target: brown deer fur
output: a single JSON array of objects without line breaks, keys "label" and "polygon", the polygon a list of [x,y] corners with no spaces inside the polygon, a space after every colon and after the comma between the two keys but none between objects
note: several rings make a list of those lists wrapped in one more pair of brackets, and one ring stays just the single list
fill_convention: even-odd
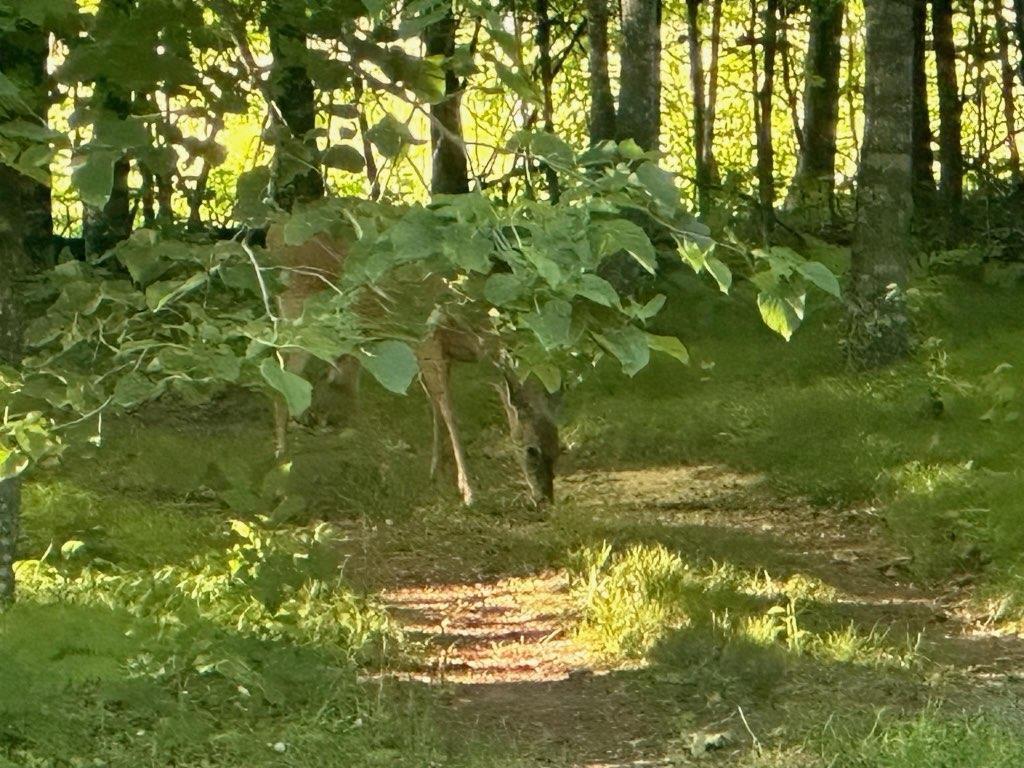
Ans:
[{"label": "brown deer fur", "polygon": [[[469,477],[465,452],[456,421],[450,388],[450,370],[452,361],[471,362],[485,361],[499,367],[497,352],[482,337],[465,330],[440,326],[418,344],[415,351],[419,365],[421,383],[431,405],[434,418],[434,434],[431,472],[436,475],[441,455],[441,428],[446,432],[455,466],[457,487],[465,504],[471,504],[475,496]],[[539,502],[552,500],[555,465],[560,449],[552,399],[533,377],[521,384],[510,373],[503,373],[496,385],[504,407],[522,470],[534,499]],[[289,271],[287,283],[278,300],[279,310],[284,318],[293,320],[301,317],[306,299],[335,283],[343,268],[347,251],[343,241],[321,233],[299,246],[286,245],[281,226],[274,225],[268,232],[266,246],[273,264]],[[328,376],[353,408],[357,397],[358,364],[352,357],[338,360]],[[275,435],[278,454],[284,454],[289,414],[281,398],[275,404]],[[284,365],[294,373],[301,373],[308,363],[309,354],[302,352],[287,352]]]}]

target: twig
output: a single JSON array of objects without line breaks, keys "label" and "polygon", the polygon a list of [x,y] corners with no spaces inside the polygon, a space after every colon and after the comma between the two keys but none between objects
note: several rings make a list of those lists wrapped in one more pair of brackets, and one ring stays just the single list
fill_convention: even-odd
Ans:
[{"label": "twig", "polygon": [[752,730],[741,707],[737,705],[737,710],[744,726],[751,738],[753,746],[757,753],[760,754],[763,748],[761,743]]}]

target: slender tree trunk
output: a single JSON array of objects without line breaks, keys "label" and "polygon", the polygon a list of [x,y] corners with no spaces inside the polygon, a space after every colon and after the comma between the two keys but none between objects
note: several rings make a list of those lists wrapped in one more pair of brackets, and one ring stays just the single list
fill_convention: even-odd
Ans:
[{"label": "slender tree trunk", "polygon": [[16,553],[21,501],[20,482],[18,478],[0,479],[0,607],[12,601],[15,595],[15,583],[14,564]]},{"label": "slender tree trunk", "polygon": [[1010,167],[1014,182],[1020,183],[1021,178],[1021,166],[1020,153],[1017,141],[1017,132],[1015,98],[1016,79],[1011,59],[1009,30],[1001,0],[996,0],[992,9],[995,19],[995,25],[1000,57],[1002,98],[1007,147],[1010,155]]},{"label": "slender tree trunk", "polygon": [[358,116],[357,120],[365,158],[367,179],[370,185],[370,200],[378,200],[381,193],[381,186],[379,176],[379,170],[374,156],[372,143],[369,138],[369,126],[366,114],[364,85],[361,78],[355,77],[353,83],[353,93],[358,109]]},{"label": "slender tree trunk", "polygon": [[711,182],[706,143],[707,133],[706,128],[707,116],[705,96],[705,80],[703,68],[703,60],[702,41],[699,16],[701,0],[686,0],[688,27],[688,42],[691,88],[693,99],[692,127],[694,147],[696,183],[698,195],[698,206],[700,214],[706,217],[710,209],[709,193]]},{"label": "slender tree trunk", "polygon": [[905,283],[912,211],[913,51],[914,0],[866,0],[865,134],[858,179],[858,211],[852,252],[849,331],[847,346],[851,361],[861,366],[878,366],[906,356],[910,347],[909,325],[901,288]]},{"label": "slender tree trunk", "polygon": [[948,218],[955,218],[959,211],[962,200],[963,191],[962,104],[958,88],[956,53],[953,32],[953,9],[952,0],[932,0],[932,22],[937,71],[940,121],[939,143],[940,175],[940,191]]},{"label": "slender tree trunk", "polygon": [[789,191],[786,207],[798,213],[800,218],[810,224],[819,226],[831,220],[834,193],[840,94],[839,79],[842,55],[841,43],[845,10],[843,0],[813,0],[811,7],[810,32],[805,70],[806,74],[803,102],[803,145],[798,161],[798,167]]},{"label": "slender tree trunk", "polygon": [[1015,22],[1014,26],[1017,40],[1018,50],[1018,73],[1022,85],[1024,85],[1024,0],[1013,0],[1013,5],[1015,17]]},{"label": "slender tree trunk", "polygon": [[278,204],[287,211],[296,203],[318,199],[324,194],[324,181],[315,161],[316,145],[310,134],[316,127],[317,110],[315,89],[307,69],[308,48],[304,26],[305,18],[305,4],[296,0],[272,0],[267,7],[265,19],[269,34],[271,52],[273,59],[269,80],[270,92],[280,116],[295,139],[304,145],[309,157],[296,159],[283,152],[278,152],[276,190]]},{"label": "slender tree trunk", "polygon": [[615,101],[612,93],[608,62],[609,52],[609,40],[608,36],[609,14],[608,0],[587,0],[588,31],[590,44],[589,59],[589,77],[591,101],[589,126],[590,142],[593,145],[616,138],[616,124]]},{"label": "slender tree trunk", "polygon": [[[542,92],[542,111],[544,130],[549,133],[554,133],[554,112],[552,91],[554,76],[551,55],[551,21],[548,0],[536,0],[538,61]],[[547,164],[545,170],[549,199],[556,203],[560,196],[559,180],[556,170]]]},{"label": "slender tree trunk", "polygon": [[914,38],[913,43],[914,73],[912,174],[914,182],[914,197],[915,207],[918,213],[929,210],[934,202],[935,184],[933,169],[932,135],[928,102],[926,60],[927,0],[914,0]]},{"label": "slender tree trunk", "polygon": [[705,128],[704,149],[707,160],[709,181],[713,185],[719,185],[719,173],[714,149],[715,143],[717,106],[719,82],[719,73],[723,0],[712,0],[712,19],[710,63],[708,73],[708,92],[705,116]]},{"label": "slender tree trunk", "polygon": [[[463,135],[461,116],[461,87],[458,76],[446,66],[445,75],[445,99],[431,106],[432,175],[431,180],[431,194],[461,194],[469,191],[468,161]],[[451,57],[456,49],[457,21],[450,7],[444,18],[427,28],[425,35],[426,51],[429,56]]]},{"label": "slender tree trunk", "polygon": [[772,221],[775,197],[773,130],[773,114],[778,28],[778,0],[766,0],[764,16],[763,45],[763,70],[761,83],[757,97],[758,112],[759,116],[756,139],[757,161],[758,195],[764,229],[767,234]]},{"label": "slender tree trunk", "polygon": [[645,150],[659,149],[660,131],[660,108],[661,90],[660,69],[661,53],[660,24],[661,0],[622,0],[622,48],[620,52],[621,70],[621,82],[626,85],[621,89],[617,116],[617,136],[619,140],[632,139]]}]

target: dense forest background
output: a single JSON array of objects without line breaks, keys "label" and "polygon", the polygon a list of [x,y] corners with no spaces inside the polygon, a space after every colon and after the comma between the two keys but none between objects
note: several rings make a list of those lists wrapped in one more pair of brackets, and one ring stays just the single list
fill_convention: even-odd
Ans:
[{"label": "dense forest background", "polygon": [[0,766],[304,766],[685,765],[704,758],[735,766],[1019,766],[1024,755],[1018,706],[1024,667],[1024,451],[1020,439],[1020,281],[1024,273],[1024,0],[410,0],[0,0]]}]

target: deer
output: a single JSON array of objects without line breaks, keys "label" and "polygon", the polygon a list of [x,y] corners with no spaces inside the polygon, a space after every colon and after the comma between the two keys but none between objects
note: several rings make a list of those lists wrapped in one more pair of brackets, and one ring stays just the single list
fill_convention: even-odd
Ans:
[{"label": "deer", "polygon": [[[431,475],[437,476],[441,460],[442,429],[446,436],[454,464],[456,485],[463,503],[468,506],[473,504],[475,495],[453,405],[451,386],[452,362],[487,363],[495,369],[496,379],[493,383],[498,392],[517,454],[518,462],[534,502],[540,505],[553,501],[555,468],[560,451],[559,435],[556,419],[556,401],[533,376],[521,383],[505,363],[499,344],[488,335],[457,326],[443,318],[414,347],[419,369],[419,380],[430,404],[433,420]],[[343,272],[349,251],[344,239],[328,233],[318,233],[299,245],[287,245],[282,225],[274,224],[267,231],[265,248],[273,265],[287,272],[287,283],[278,297],[278,308],[283,319],[300,320],[307,299],[335,285]],[[354,409],[358,396],[359,363],[353,356],[346,356],[334,362],[328,373],[328,385],[337,389]],[[275,445],[278,456],[285,455],[290,417],[284,399],[278,396],[274,402]],[[288,350],[283,353],[285,369],[301,376],[309,361],[309,354],[299,350]]]}]

